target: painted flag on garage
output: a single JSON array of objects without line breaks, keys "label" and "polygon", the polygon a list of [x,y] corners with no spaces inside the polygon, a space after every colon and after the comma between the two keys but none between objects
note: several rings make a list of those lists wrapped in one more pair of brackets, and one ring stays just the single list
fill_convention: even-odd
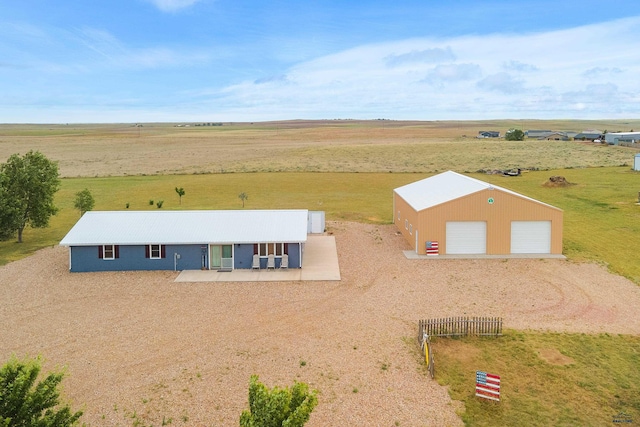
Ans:
[{"label": "painted flag on garage", "polygon": [[426,244],[426,254],[429,255],[438,255],[439,251],[439,245],[437,241],[427,241]]},{"label": "painted flag on garage", "polygon": [[476,389],[475,394],[476,396],[496,401],[500,401],[500,385],[501,383],[500,376],[492,374],[487,373],[483,371],[476,371]]}]

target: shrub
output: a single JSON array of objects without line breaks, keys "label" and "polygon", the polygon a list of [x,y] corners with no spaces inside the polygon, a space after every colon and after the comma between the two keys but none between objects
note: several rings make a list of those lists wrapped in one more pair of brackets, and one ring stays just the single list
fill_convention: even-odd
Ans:
[{"label": "shrub", "polygon": [[311,413],[317,404],[316,392],[309,392],[307,384],[295,382],[291,389],[275,387],[271,390],[258,381],[258,375],[251,375],[249,390],[249,409],[242,412],[240,419],[240,427],[302,427],[309,419]]},{"label": "shrub", "polygon": [[40,360],[21,361],[13,357],[0,369],[0,425],[9,427],[14,426],[65,427],[74,426],[82,415],[81,411],[73,413],[68,405],[60,405],[59,400],[59,393],[57,389],[64,376],[62,373],[51,373],[36,385],[36,380],[41,370]]}]

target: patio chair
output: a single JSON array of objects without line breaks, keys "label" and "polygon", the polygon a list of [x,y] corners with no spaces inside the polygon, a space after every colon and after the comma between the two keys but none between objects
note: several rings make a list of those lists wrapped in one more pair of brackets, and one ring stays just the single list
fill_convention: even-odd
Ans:
[{"label": "patio chair", "polygon": [[267,265],[267,269],[274,269],[275,271],[275,255],[273,254],[269,254],[271,255],[268,255]]},{"label": "patio chair", "polygon": [[258,254],[254,254],[253,257],[252,265],[252,269],[260,269],[260,258]]},{"label": "patio chair", "polygon": [[283,254],[281,259],[280,268],[281,269],[288,269],[288,256],[287,254]]}]

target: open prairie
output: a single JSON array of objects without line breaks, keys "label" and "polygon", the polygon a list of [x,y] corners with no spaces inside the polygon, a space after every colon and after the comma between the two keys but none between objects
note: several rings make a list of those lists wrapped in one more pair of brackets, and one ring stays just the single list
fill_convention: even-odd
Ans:
[{"label": "open prairie", "polygon": [[640,128],[640,120],[614,121],[515,121],[454,122],[349,121],[302,121],[253,123],[225,123],[220,126],[200,126],[178,127],[174,124],[145,124],[140,127],[129,124],[113,125],[0,125],[0,162],[15,153],[38,150],[59,163],[61,177],[74,177],[237,172],[315,171],[328,172],[436,172],[454,168],[461,172],[471,172],[483,169],[557,169],[569,167],[616,166],[632,163],[632,149],[579,142],[527,140],[523,142],[509,142],[502,139],[475,139],[480,130],[496,130],[503,134],[509,128],[564,130],[579,131],[596,128],[602,131],[626,131]]}]

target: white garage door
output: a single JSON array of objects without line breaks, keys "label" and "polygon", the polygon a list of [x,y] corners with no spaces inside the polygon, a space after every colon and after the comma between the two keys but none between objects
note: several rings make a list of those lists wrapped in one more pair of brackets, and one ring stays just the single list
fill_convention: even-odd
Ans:
[{"label": "white garage door", "polygon": [[446,254],[486,254],[486,222],[480,221],[466,221],[462,222],[446,222]]},{"label": "white garage door", "polygon": [[513,221],[511,224],[511,254],[547,254],[551,252],[551,221]]}]

